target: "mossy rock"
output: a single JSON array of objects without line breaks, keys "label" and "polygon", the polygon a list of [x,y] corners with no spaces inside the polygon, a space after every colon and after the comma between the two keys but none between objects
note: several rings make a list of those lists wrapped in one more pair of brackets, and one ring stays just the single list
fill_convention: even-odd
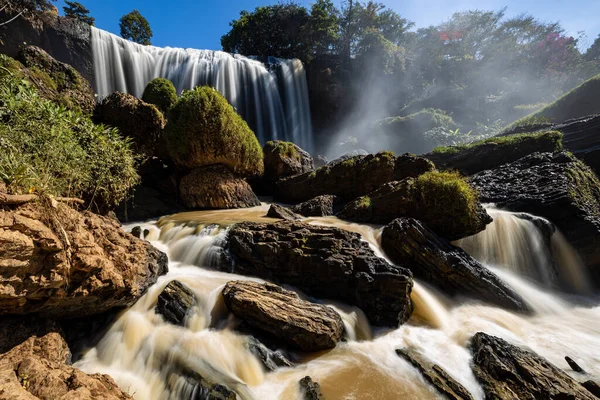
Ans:
[{"label": "mossy rock", "polygon": [[255,135],[242,118],[219,92],[212,88],[204,86],[184,92],[170,113],[166,131],[166,137],[170,156],[179,167],[190,169],[213,164],[223,164],[236,173],[243,176],[263,175],[263,151]]},{"label": "mossy rock", "polygon": [[368,195],[360,197],[346,205],[339,215],[342,218],[358,222],[385,224],[399,217],[408,217],[418,219],[439,235],[449,240],[455,240],[475,234],[483,230],[492,220],[480,204],[477,191],[457,172],[446,172],[430,171],[416,177],[387,183]]},{"label": "mossy rock", "polygon": [[265,170],[264,175],[265,179],[271,182],[275,182],[279,179],[307,172],[314,170],[314,162],[310,154],[291,142],[281,141],[277,140],[267,142],[263,148],[264,158],[264,166]]},{"label": "mossy rock", "polygon": [[177,102],[177,95],[176,90],[173,84],[170,80],[163,78],[155,78],[148,83],[142,95],[142,100],[147,103],[152,104],[158,107],[158,109],[166,115]]}]

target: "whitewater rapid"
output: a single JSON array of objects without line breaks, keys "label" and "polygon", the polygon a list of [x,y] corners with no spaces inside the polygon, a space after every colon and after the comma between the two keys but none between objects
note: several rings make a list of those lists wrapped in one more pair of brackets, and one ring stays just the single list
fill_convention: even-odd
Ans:
[{"label": "whitewater rapid", "polygon": [[[524,255],[495,255],[483,250],[483,243],[503,241],[502,235],[524,238],[511,243],[513,252],[532,252],[539,243],[535,232],[522,232],[538,228],[512,220],[514,214],[490,209],[495,221],[485,231],[468,240],[474,254],[519,293],[534,311],[533,315],[518,314],[468,299],[448,298],[423,282],[416,281],[411,296],[415,309],[410,321],[397,329],[373,329],[358,308],[321,299],[312,299],[334,307],[341,315],[346,327],[346,340],[330,351],[312,354],[291,353],[290,357],[298,366],[267,373],[247,348],[246,337],[231,329],[234,319],[224,306],[220,292],[227,281],[242,279],[263,280],[211,270],[210,266],[230,224],[239,221],[274,221],[265,217],[267,205],[251,209],[192,212],[163,218],[157,222],[143,224],[142,229],[148,229],[147,239],[170,256],[169,273],[161,278],[132,308],[122,313],[101,341],[87,352],[75,365],[87,373],[106,373],[112,376],[121,388],[139,399],[190,399],[191,387],[178,372],[184,366],[227,385],[245,399],[301,399],[297,382],[307,374],[320,384],[325,399],[434,399],[442,397],[411,365],[395,353],[395,349],[407,347],[438,364],[469,390],[476,399],[483,399],[484,395],[471,370],[468,342],[476,332],[483,331],[531,349],[580,380],[584,377],[570,370],[563,358],[571,356],[595,379],[600,378],[600,323],[600,300],[587,292],[587,287],[570,286],[569,294],[557,291],[556,277],[570,274],[573,282],[579,282],[584,273],[576,258],[567,267],[570,246],[555,232],[552,237],[554,250],[541,247],[551,257],[561,258],[547,275],[538,269],[543,267],[534,259],[528,264],[522,262]],[[198,298],[198,309],[185,328],[166,323],[154,311],[157,297],[165,286],[174,278],[186,284]],[[360,233],[378,255],[383,256],[379,245],[380,227],[349,223],[331,217],[306,219],[307,223],[331,225]]]}]

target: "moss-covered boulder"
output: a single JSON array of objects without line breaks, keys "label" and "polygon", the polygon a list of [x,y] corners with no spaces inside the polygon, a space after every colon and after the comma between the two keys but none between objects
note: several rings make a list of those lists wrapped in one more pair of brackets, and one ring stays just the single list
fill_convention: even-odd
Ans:
[{"label": "moss-covered boulder", "polygon": [[415,177],[425,172],[434,170],[433,163],[425,159],[408,154],[396,157],[392,152],[381,152],[376,154],[360,155],[331,163],[316,170],[277,181],[276,199],[280,201],[294,203],[306,201],[321,195],[337,195],[343,200],[348,201],[371,192],[375,190],[385,183],[410,177]]},{"label": "moss-covered boulder", "polygon": [[0,73],[9,73],[16,77],[30,81],[42,97],[55,102],[69,109],[89,113],[93,111],[96,103],[94,93],[90,84],[82,75],[69,65],[56,60],[43,50],[34,46],[27,46],[21,50],[18,61],[4,55],[0,56],[0,66],[4,68]]},{"label": "moss-covered boulder", "polygon": [[466,175],[470,175],[486,169],[494,168],[503,164],[515,161],[529,154],[536,152],[553,152],[562,150],[562,133],[555,131],[543,131],[534,133],[494,137],[469,144],[436,148],[430,153],[423,156],[433,162],[438,169],[457,170]]},{"label": "moss-covered boulder", "polygon": [[163,78],[155,78],[148,83],[142,95],[142,100],[149,104],[153,104],[158,107],[158,109],[166,115],[175,104],[177,101],[177,95],[176,90],[173,84],[170,80]]},{"label": "moss-covered boulder", "polygon": [[269,182],[275,182],[279,179],[300,174],[314,170],[314,164],[313,159],[310,154],[291,142],[288,142],[276,140],[267,142],[263,148],[264,158],[264,179]]},{"label": "moss-covered boulder", "polygon": [[142,152],[149,156],[154,155],[160,151],[161,147],[162,133],[165,126],[165,120],[163,115],[156,106],[145,102],[129,94],[119,92],[115,92],[105,98],[96,110],[96,114],[97,119],[106,124],[116,127],[124,135],[132,138],[138,151]]},{"label": "moss-covered boulder", "polygon": [[470,181],[479,190],[481,202],[494,203],[500,208],[518,212],[531,213],[549,220],[556,225],[579,254],[595,279],[596,283],[600,286],[600,182],[592,170],[570,153],[562,152],[558,153],[535,153],[514,162],[481,172],[471,177]]},{"label": "moss-covered boulder", "polygon": [[198,87],[192,90],[184,92],[171,111],[166,131],[166,136],[169,154],[176,164],[183,168],[191,169],[214,164],[222,164],[226,166],[232,171],[243,176],[261,175],[263,171],[263,154],[262,149],[255,135],[242,118],[219,92],[209,87]]},{"label": "moss-covered boulder", "polygon": [[181,179],[179,191],[181,198],[185,205],[190,208],[201,209],[226,209],[252,207],[260,205],[260,202],[247,182],[234,174],[224,165],[219,164],[196,168]]},{"label": "moss-covered boulder", "polygon": [[411,217],[422,221],[437,234],[449,240],[455,240],[478,233],[484,229],[492,220],[480,204],[477,191],[462,177],[458,173],[430,171],[417,177],[387,183],[368,195],[360,197],[346,205],[338,216],[353,221],[386,224],[399,217]]}]

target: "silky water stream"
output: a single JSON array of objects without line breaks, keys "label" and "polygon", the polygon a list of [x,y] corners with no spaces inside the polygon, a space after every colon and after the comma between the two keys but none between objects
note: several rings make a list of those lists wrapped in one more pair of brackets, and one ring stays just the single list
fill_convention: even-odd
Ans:
[{"label": "silky water stream", "polygon": [[[559,232],[548,233],[536,218],[488,208],[495,221],[483,232],[456,243],[497,274],[525,299],[534,313],[523,315],[468,299],[449,298],[422,282],[416,282],[411,296],[415,309],[410,321],[397,329],[372,328],[359,308],[320,299],[315,300],[334,307],[341,315],[346,327],[346,340],[330,351],[316,354],[290,354],[297,366],[267,373],[247,348],[247,338],[231,329],[233,318],[224,306],[220,293],[226,281],[242,279],[258,279],[215,271],[209,268],[230,224],[242,221],[271,221],[265,216],[268,206],[264,204],[253,209],[193,212],[166,217],[155,223],[144,223],[141,228],[149,230],[145,238],[169,255],[169,273],[161,278],[134,306],[122,313],[103,338],[75,364],[87,373],[101,372],[111,375],[120,387],[139,399],[190,399],[194,389],[180,372],[186,369],[225,384],[237,392],[242,399],[300,399],[297,381],[308,375],[319,383],[325,399],[433,399],[441,397],[409,363],[396,355],[395,348],[408,347],[438,364],[462,384],[479,400],[485,396],[471,371],[468,341],[477,332],[482,331],[531,349],[558,366],[566,369],[577,379],[584,379],[568,369],[563,357],[571,356],[596,379],[600,379],[600,299],[592,293],[579,259]],[[158,295],[169,282],[176,279],[186,284],[198,298],[197,310],[183,328],[166,323],[154,310]],[[325,224],[360,233],[378,255],[383,256],[379,246],[381,228],[344,222],[334,217],[305,219],[310,224]]]}]

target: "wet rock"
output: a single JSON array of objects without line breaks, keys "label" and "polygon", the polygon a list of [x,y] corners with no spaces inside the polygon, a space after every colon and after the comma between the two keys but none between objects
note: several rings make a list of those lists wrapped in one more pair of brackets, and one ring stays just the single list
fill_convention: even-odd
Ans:
[{"label": "wet rock", "polygon": [[299,222],[286,221],[275,223],[244,223],[233,225],[228,234],[225,253],[219,267],[227,271],[258,277],[295,286],[315,297],[335,299],[360,307],[374,325],[395,327],[405,322],[412,314],[412,305],[410,301],[410,293],[412,289],[412,274],[406,269],[393,266],[381,258],[377,257],[366,242],[362,241],[360,235],[333,227],[311,225]]},{"label": "wet rock", "polygon": [[326,157],[322,155],[317,155],[314,160],[314,164],[315,168],[319,168],[326,165],[329,161],[328,161],[327,157]]},{"label": "wet rock", "polygon": [[589,380],[582,383],[582,385],[591,393],[598,398],[600,398],[600,385],[595,382],[591,380]]},{"label": "wet rock", "polygon": [[133,139],[136,149],[150,157],[157,155],[163,151],[165,147],[162,137],[162,133],[166,122],[164,116],[155,105],[149,104],[127,93],[115,92],[106,97],[96,109],[96,117],[98,121],[111,126],[117,127],[122,134]]},{"label": "wet rock", "polygon": [[331,195],[321,195],[307,201],[291,207],[292,211],[307,217],[329,216],[337,214],[339,212],[341,200],[337,196]]},{"label": "wet rock", "polygon": [[141,238],[142,232],[141,228],[140,226],[136,226],[131,229],[130,233],[137,238]]},{"label": "wet rock", "polygon": [[299,299],[297,294],[272,284],[247,281],[232,281],[227,283],[223,291],[225,303],[232,313],[255,328],[267,332],[290,345],[303,351],[310,352],[333,348],[342,339],[344,327],[341,317],[331,308]]},{"label": "wet rock", "polygon": [[167,273],[167,256],[144,241],[136,238],[123,230],[117,221],[88,212],[79,212],[62,203],[36,201],[12,208],[6,207],[0,208],[0,315],[37,313],[54,318],[73,318],[102,313],[113,308],[130,306],[163,274]]},{"label": "wet rock", "polygon": [[302,217],[293,212],[290,208],[284,207],[277,204],[272,204],[269,209],[267,213],[267,217],[275,218],[279,219],[288,220],[298,220],[302,218]]},{"label": "wet rock", "polygon": [[248,183],[241,178],[235,175],[225,166],[219,164],[209,166],[196,168],[190,173],[182,178],[180,184],[180,192],[181,198],[185,205],[190,208],[207,209],[226,209],[251,207],[260,205],[260,202]]},{"label": "wet rock", "polygon": [[408,349],[395,349],[398,355],[406,360],[418,370],[428,382],[434,386],[439,392],[447,398],[453,400],[472,400],[473,398],[466,388],[453,378],[444,370],[439,365],[431,363],[431,362],[413,351],[409,351]]},{"label": "wet rock", "polygon": [[177,280],[173,280],[165,287],[158,297],[155,312],[163,316],[165,320],[175,325],[184,326],[188,317],[193,313],[193,308],[196,306],[197,300],[192,291],[185,285]]},{"label": "wet rock", "polygon": [[310,154],[291,142],[277,140],[267,142],[263,148],[264,158],[264,179],[273,183],[282,178],[300,174],[314,170],[314,164],[313,159]]},{"label": "wet rock", "polygon": [[62,332],[56,323],[36,317],[4,318],[0,322],[0,399],[70,399],[81,400],[93,398],[98,398],[110,400],[123,399],[132,399],[129,395],[121,391],[113,380],[107,375],[95,374],[89,375],[69,365],[71,357],[69,349],[62,336]]},{"label": "wet rock", "polygon": [[324,400],[324,396],[321,394],[320,385],[316,382],[314,382],[310,376],[306,376],[298,382],[300,389],[302,395],[304,400]]},{"label": "wet rock", "polygon": [[[236,393],[224,384],[215,382],[214,380],[203,376],[191,368],[187,368],[182,370],[176,370],[167,376],[166,382],[171,392],[179,392],[181,397],[192,400],[234,400],[238,399]],[[183,385],[179,384],[181,379],[186,383]],[[215,371],[216,376],[222,375]],[[183,391],[181,386],[184,386]]]},{"label": "wet rock", "polygon": [[277,350],[275,351],[269,348],[256,338],[252,336],[248,336],[248,350],[259,359],[267,371],[273,371],[282,367],[292,367],[293,363],[289,360],[283,352]]},{"label": "wet rock", "polygon": [[560,230],[582,258],[597,284],[600,284],[600,183],[591,169],[582,162],[569,153],[536,153],[516,161],[491,170],[482,171],[471,178],[473,185],[479,189],[481,202],[494,203],[500,208],[518,212],[526,212],[548,219]]},{"label": "wet rock", "polygon": [[428,160],[411,155],[404,155],[396,157],[389,151],[375,154],[355,156],[339,162],[329,164],[314,171],[280,180],[277,184],[277,192],[275,198],[280,201],[288,203],[296,203],[306,201],[318,196],[326,194],[339,196],[347,201],[374,191],[385,183],[392,181],[416,176],[420,174],[434,169],[433,164]]},{"label": "wet rock", "polygon": [[[469,187],[463,179],[449,174],[436,172],[422,176],[434,175],[436,183],[430,183],[433,179],[422,180],[409,178],[404,180],[386,183],[376,190],[347,204],[337,216],[353,222],[386,224],[399,217],[407,217],[419,219],[428,225],[437,234],[449,240],[456,240],[473,235],[483,230],[492,220],[477,199],[475,190]],[[471,191],[470,195],[465,193],[461,183]],[[450,185],[450,179],[458,184]]]},{"label": "wet rock", "polygon": [[567,356],[565,358],[566,361],[573,371],[583,374],[587,374],[587,372],[582,368],[571,358]]},{"label": "wet rock", "polygon": [[466,175],[471,175],[484,170],[494,168],[504,164],[516,161],[521,158],[536,152],[553,152],[561,149],[561,133],[554,131],[547,131],[536,134],[523,134],[512,136],[513,140],[495,143],[487,142],[476,145],[449,147],[446,151],[429,153],[422,156],[433,162],[438,169],[457,170]]},{"label": "wet rock", "polygon": [[535,353],[510,344],[504,340],[484,333],[479,332],[472,339],[470,348],[473,355],[473,371],[477,379],[482,385],[487,399],[574,399],[591,400],[595,397],[570,376]]},{"label": "wet rock", "polygon": [[404,266],[412,271],[415,276],[432,284],[453,295],[469,296],[479,299],[513,310],[528,310],[523,299],[495,275],[461,249],[452,245],[446,240],[438,236],[421,222],[411,218],[398,218],[383,229],[381,240],[382,247],[386,254],[395,264]]}]

